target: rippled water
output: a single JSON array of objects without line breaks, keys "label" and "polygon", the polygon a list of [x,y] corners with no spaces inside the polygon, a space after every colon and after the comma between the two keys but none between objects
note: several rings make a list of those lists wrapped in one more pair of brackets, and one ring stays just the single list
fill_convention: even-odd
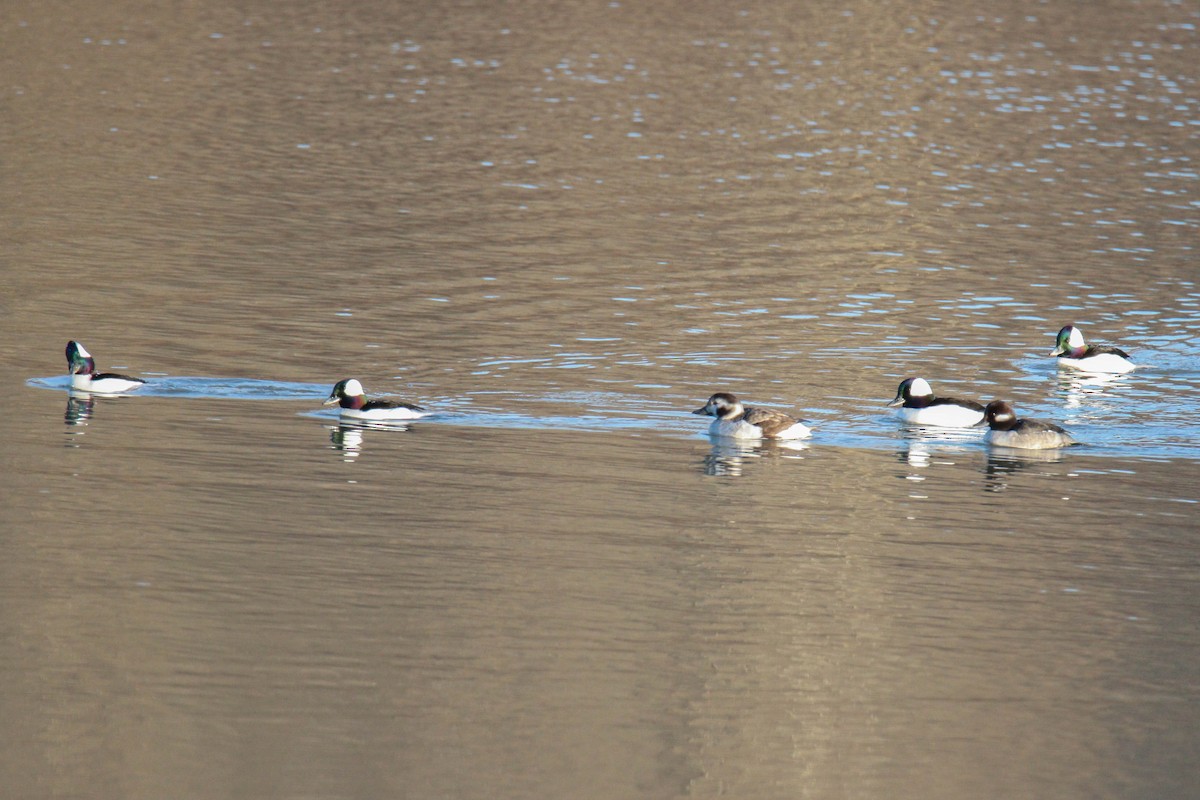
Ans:
[{"label": "rippled water", "polygon": [[[12,797],[1195,797],[1200,438],[1193,411],[1200,389],[1197,9],[1179,2],[1074,4],[672,3],[195,5],[171,11],[120,3],[23,6],[0,24],[3,82],[0,348],[12,377],[0,416],[0,735],[0,783]],[[1066,425],[1084,444],[1060,453],[989,451],[979,433],[904,428],[885,408],[901,379],[917,374],[944,395],[1011,400],[1019,413]],[[746,446],[708,439],[693,409],[719,389],[811,421],[811,440]],[[1139,369],[1113,379],[1068,375],[1047,354],[1066,323],[1131,352]],[[351,425],[320,405],[338,379],[433,409],[413,424]],[[100,366],[149,379],[139,392],[119,399],[68,392],[62,344],[81,339]]]}]

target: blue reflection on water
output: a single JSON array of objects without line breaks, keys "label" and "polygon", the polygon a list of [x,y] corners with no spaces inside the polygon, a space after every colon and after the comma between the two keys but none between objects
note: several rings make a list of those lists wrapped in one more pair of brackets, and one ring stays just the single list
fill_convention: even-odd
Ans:
[{"label": "blue reflection on water", "polygon": [[[1042,400],[1015,402],[1019,416],[1049,420],[1068,428],[1082,444],[1063,453],[1134,459],[1200,459],[1200,429],[1194,422],[1194,404],[1187,399],[1200,395],[1200,367],[1192,354],[1165,349],[1145,359],[1137,372],[1122,376],[1073,375],[1056,369],[1044,359],[1018,359],[1014,365],[1022,373],[1021,384],[1045,385]],[[427,404],[438,412],[421,423],[525,430],[650,433],[675,437],[706,437],[706,424],[697,421],[681,399],[679,404],[618,391],[578,391],[535,396],[488,392],[457,398],[430,398]],[[815,430],[809,445],[893,451],[899,444],[911,450],[986,449],[981,432],[907,428],[891,415],[879,412],[877,398],[841,397],[827,407],[788,410],[811,421]],[[128,397],[167,397],[185,399],[273,400],[322,401],[328,396],[328,385],[241,378],[167,377],[154,378]],[[66,375],[27,380],[29,386],[68,392],[70,379]],[[338,418],[336,411],[315,408],[302,414],[327,422]]]},{"label": "blue reflection on water", "polygon": [[[243,378],[225,378],[172,376],[156,377],[146,376],[147,383],[127,396],[144,396],[204,399],[285,400],[325,399],[329,393],[329,386],[324,384],[310,384]],[[59,391],[71,390],[69,375],[43,378],[34,378],[27,381],[28,386]]]}]

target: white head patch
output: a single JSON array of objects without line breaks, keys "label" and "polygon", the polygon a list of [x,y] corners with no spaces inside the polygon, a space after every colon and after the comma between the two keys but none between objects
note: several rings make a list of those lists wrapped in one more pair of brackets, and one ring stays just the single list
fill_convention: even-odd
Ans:
[{"label": "white head patch", "polygon": [[1068,344],[1070,348],[1077,348],[1085,345],[1085,340],[1081,332],[1076,328],[1072,328],[1069,335]]},{"label": "white head patch", "polygon": [[909,392],[910,396],[917,397],[929,396],[933,394],[930,385],[922,378],[914,378],[909,387]]},{"label": "white head patch", "polygon": [[91,358],[90,353],[86,350],[82,344],[76,342],[77,352],[79,356],[86,358]]},{"label": "white head patch", "polygon": [[1008,411],[1001,411],[994,414],[994,420],[1000,422],[1006,422],[1014,419],[1015,418],[1013,413]]},{"label": "white head patch", "polygon": [[344,386],[344,393],[348,396],[356,396],[363,395],[364,393],[363,387],[357,379],[349,379]]}]

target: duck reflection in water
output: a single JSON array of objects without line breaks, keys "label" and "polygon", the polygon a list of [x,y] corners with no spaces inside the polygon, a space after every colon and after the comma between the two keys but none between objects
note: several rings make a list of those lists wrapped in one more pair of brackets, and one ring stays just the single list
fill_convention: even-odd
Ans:
[{"label": "duck reflection in water", "polygon": [[982,439],[982,431],[975,429],[956,429],[913,427],[907,427],[901,430],[901,446],[897,454],[900,460],[915,468],[928,467],[935,456],[961,454],[967,452]]},{"label": "duck reflection in water", "polygon": [[66,432],[69,438],[66,443],[67,447],[80,447],[82,443],[78,437],[85,433],[84,429],[88,426],[96,411],[97,398],[104,398],[106,402],[122,402],[125,398],[120,395],[83,391],[70,389],[64,413],[64,423],[67,427]]},{"label": "duck reflection in water", "polygon": [[64,419],[65,424],[69,426],[86,426],[94,413],[95,399],[91,393],[87,392],[70,391],[68,396]]},{"label": "duck reflection in water", "polygon": [[67,427],[66,433],[68,437],[64,445],[69,448],[78,448],[82,446],[82,442],[80,438],[85,432],[86,427],[93,416],[95,404],[95,398],[90,392],[69,391],[64,417],[64,422]]},{"label": "duck reflection in water", "polygon": [[382,422],[360,421],[351,422],[343,420],[336,425],[325,426],[330,430],[330,448],[337,451],[342,455],[342,460],[348,463],[355,461],[362,452],[366,429],[395,432],[404,432],[410,429],[410,425],[399,422]]},{"label": "duck reflection in water", "polygon": [[727,438],[713,438],[710,451],[703,460],[701,470],[705,475],[717,477],[741,477],[745,466],[751,461],[767,458],[785,458],[798,459],[803,457],[799,453],[808,448],[807,443],[799,440],[738,440]]},{"label": "duck reflection in water", "polygon": [[1111,390],[1130,380],[1132,376],[1125,374],[1109,374],[1061,371],[1058,375],[1058,386],[1065,395],[1067,408],[1080,408],[1092,400],[1109,396]]},{"label": "duck reflection in water", "polygon": [[97,402],[97,398],[104,398],[106,402],[124,402],[124,396],[104,393],[97,393],[72,389],[68,393],[67,401],[64,413],[64,423],[67,427],[66,433],[70,436],[65,446],[72,447],[79,447],[82,443],[77,437],[85,433],[83,429],[87,427],[95,414]]},{"label": "duck reflection in water", "polygon": [[344,425],[329,426],[331,447],[341,453],[343,461],[350,463],[356,460],[362,449],[363,435],[361,427],[342,424]]},{"label": "duck reflection in water", "polygon": [[1063,475],[1063,469],[1054,469],[1051,465],[1060,464],[1064,459],[1063,451],[1058,449],[1044,450],[1022,450],[1010,448],[989,449],[985,469],[984,491],[996,493],[1007,490],[1010,479],[1019,474],[1027,472],[1032,476],[1057,477]]},{"label": "duck reflection in water", "polygon": [[927,478],[926,471],[936,465],[953,466],[959,458],[971,453],[982,437],[977,431],[915,428],[907,428],[902,431],[901,445],[896,453],[896,459],[907,467],[897,471],[897,478],[910,481],[923,481]]}]

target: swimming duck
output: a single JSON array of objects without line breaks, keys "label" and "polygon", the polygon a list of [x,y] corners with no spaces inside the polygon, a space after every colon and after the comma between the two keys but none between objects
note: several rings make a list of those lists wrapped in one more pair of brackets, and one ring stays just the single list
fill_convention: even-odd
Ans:
[{"label": "swimming duck", "polygon": [[709,427],[709,433],[714,436],[748,439],[766,438],[777,439],[796,439],[811,436],[811,430],[803,423],[783,413],[769,409],[749,407],[744,406],[732,393],[720,392],[710,396],[706,404],[691,413],[716,417]]},{"label": "swimming duck", "polygon": [[71,378],[71,388],[103,394],[115,394],[135,390],[146,383],[141,379],[113,373],[96,373],[94,359],[82,345],[72,339],[67,343],[65,353]]},{"label": "swimming duck", "polygon": [[357,379],[346,379],[335,384],[328,399],[323,404],[327,406],[336,404],[340,406],[340,413],[343,418],[370,420],[405,420],[421,418],[429,413],[422,407],[408,403],[385,400],[367,400],[362,386]]},{"label": "swimming duck", "polygon": [[987,405],[985,411],[985,421],[990,429],[985,438],[990,444],[1003,447],[1040,450],[1066,447],[1077,443],[1070,433],[1058,425],[1033,419],[1018,419],[1011,405],[1004,401],[994,400]]},{"label": "swimming duck", "polygon": [[1132,370],[1136,367],[1125,351],[1113,346],[1095,345],[1087,345],[1081,332],[1073,326],[1069,325],[1063,327],[1057,335],[1056,345],[1049,355],[1056,356],[1059,365],[1088,372],[1124,374]]},{"label": "swimming duck", "polygon": [[984,419],[984,406],[974,401],[952,398],[935,397],[928,382],[919,377],[905,379],[900,383],[894,400],[886,404],[891,407],[899,406],[897,413],[900,418],[911,424],[947,427],[972,427]]}]

